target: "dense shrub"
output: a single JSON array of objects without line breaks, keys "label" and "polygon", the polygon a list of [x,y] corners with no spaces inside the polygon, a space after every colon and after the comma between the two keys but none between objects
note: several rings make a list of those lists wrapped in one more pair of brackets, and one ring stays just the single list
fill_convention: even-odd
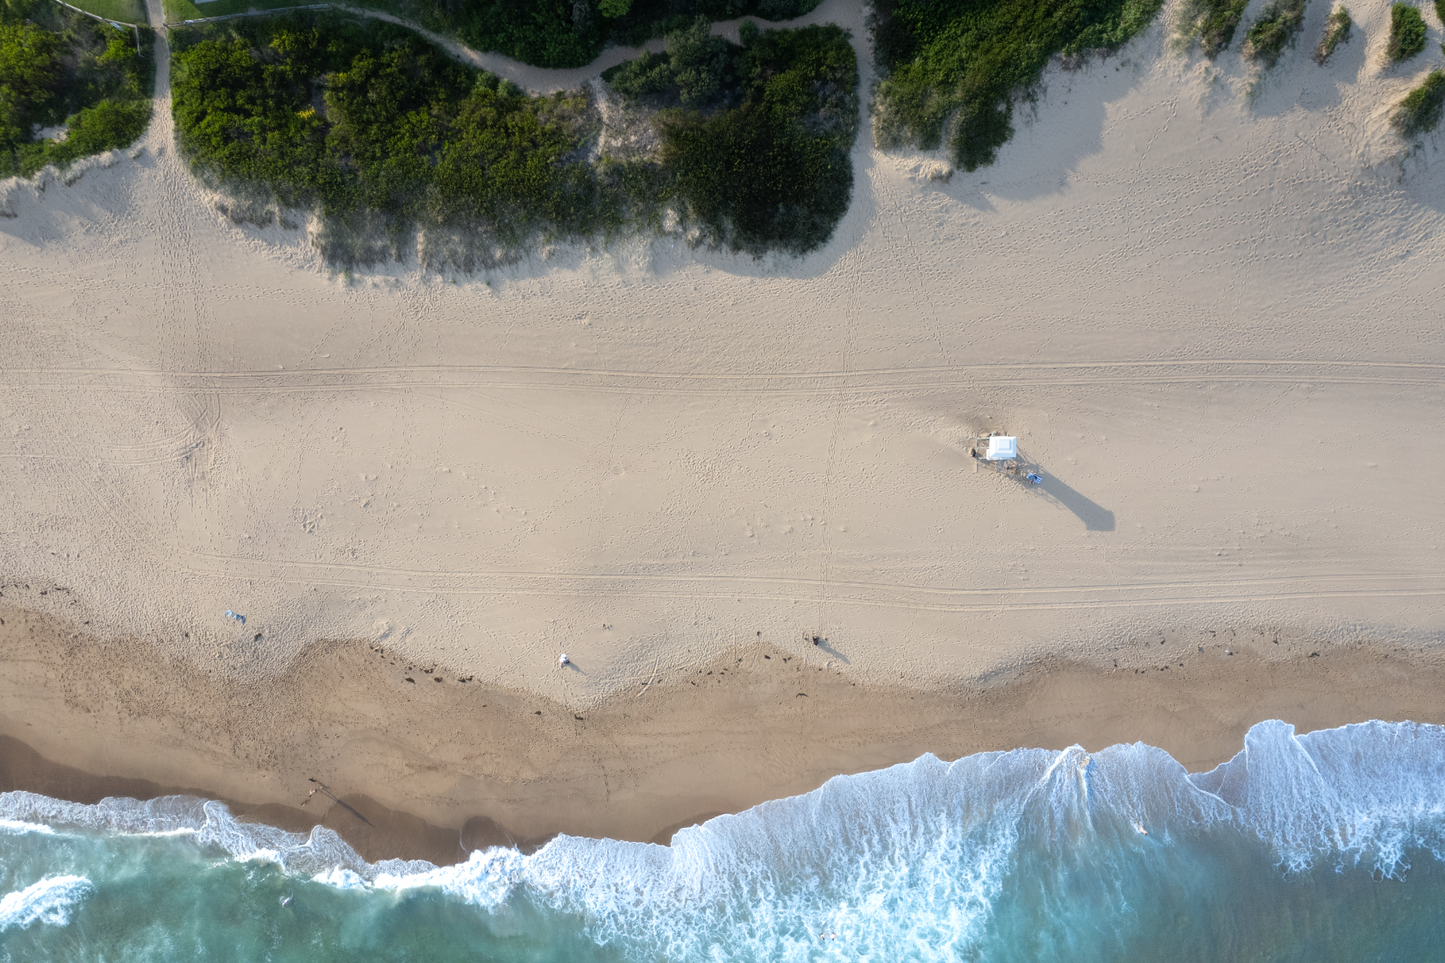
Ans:
[{"label": "dense shrub", "polygon": [[846,32],[830,24],[791,31],[744,32],[742,48],[733,47],[737,91],[718,99],[736,104],[708,115],[692,110],[664,119],[662,166],[668,178],[667,197],[680,203],[710,242],[757,255],[774,248],[800,254],[826,242],[849,205],[853,177],[849,152],[857,131],[857,66]]},{"label": "dense shrub", "polygon": [[1426,41],[1426,26],[1420,12],[1416,7],[1402,3],[1394,3],[1391,9],[1391,29],[1387,51],[1388,58],[1395,62],[1401,62],[1417,55],[1424,50]]},{"label": "dense shrub", "polygon": [[1315,56],[1317,63],[1324,65],[1340,43],[1346,42],[1350,39],[1352,24],[1351,17],[1347,8],[1342,7],[1332,13],[1328,19],[1326,33],[1316,51]]},{"label": "dense shrub", "polygon": [[[597,228],[596,184],[587,164],[575,156],[586,139],[580,118],[586,102],[577,94],[530,98],[514,86],[460,64],[407,29],[371,19],[361,22],[332,14],[241,20],[175,38],[173,101],[179,146],[202,172],[223,183],[265,186],[283,206],[315,207],[331,223],[333,239],[345,238],[350,224],[364,241],[379,228],[396,242],[413,226],[465,229],[510,248],[540,232],[562,236],[585,234]],[[328,254],[340,261],[372,259],[337,239]],[[489,257],[481,253],[464,258],[466,268]]]},{"label": "dense shrub", "polygon": [[1438,69],[1431,72],[1420,86],[1412,90],[1396,109],[1391,119],[1394,127],[1405,137],[1412,137],[1431,132],[1439,125],[1445,105],[1445,74]]},{"label": "dense shrub", "polygon": [[883,80],[877,92],[875,132],[880,147],[916,146],[926,150],[938,147],[946,134],[954,162],[970,171],[994,161],[998,149],[1012,136],[1012,101],[1018,94],[1036,84],[1050,57],[1118,48],[1152,21],[1163,2],[1159,0],[876,0],[873,25],[876,57]]},{"label": "dense shrub", "polygon": [[432,11],[434,18],[445,21],[467,43],[481,50],[496,50],[527,63],[547,67],[580,67],[592,61],[609,41],[635,46],[652,37],[664,35],[690,23],[699,15],[710,21],[753,15],[771,21],[795,18],[813,9],[820,0],[604,0],[412,0]]},{"label": "dense shrub", "polygon": [[663,54],[648,54],[605,71],[604,77],[616,91],[628,97],[646,99],[656,103],[670,98],[683,107],[702,108],[713,106],[737,87],[733,66],[735,48],[724,39],[710,34],[708,20],[699,17],[693,24],[667,36]]},{"label": "dense shrub", "polygon": [[[47,164],[64,165],[85,156],[131,144],[144,132],[150,117],[151,60],[148,49],[137,53],[133,32],[120,30],[44,0],[0,0],[0,176],[18,174],[29,176]],[[67,129],[64,141],[38,139],[37,128],[62,125]]]},{"label": "dense shrub", "polygon": [[1246,53],[1249,58],[1261,62],[1267,67],[1273,66],[1287,45],[1291,47],[1303,25],[1306,0],[1274,0],[1265,9],[1258,20],[1252,25],[1246,36]]},{"label": "dense shrub", "polygon": [[[580,91],[533,98],[497,77],[460,64],[407,29],[376,20],[300,12],[273,18],[242,19],[173,33],[173,106],[179,146],[200,173],[250,202],[240,208],[254,212],[271,204],[316,210],[323,221],[315,242],[331,261],[347,265],[400,255],[419,229],[423,265],[470,270],[509,259],[540,238],[579,239],[652,222],[669,201],[681,207],[710,239],[739,250],[807,249],[797,238],[818,236],[821,216],[829,229],[846,207],[851,175],[846,156],[856,117],[856,64],[846,36],[835,28],[766,33],[742,49],[691,30],[668,38],[666,53],[624,66],[627,76],[641,79],[633,96],[666,103],[662,155],[646,162],[590,159],[597,146],[595,112]],[[700,151],[725,162],[721,168],[702,164]]]}]

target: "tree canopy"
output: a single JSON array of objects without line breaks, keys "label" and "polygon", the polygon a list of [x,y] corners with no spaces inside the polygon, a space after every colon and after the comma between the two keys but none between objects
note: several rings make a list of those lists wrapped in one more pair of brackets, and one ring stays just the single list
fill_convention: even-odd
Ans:
[{"label": "tree canopy", "polygon": [[[47,164],[67,165],[78,158],[133,143],[149,123],[151,75],[149,51],[136,52],[135,35],[42,0],[0,0],[0,176],[19,174],[29,176]],[[64,136],[58,140],[39,137],[40,128],[64,127]],[[149,30],[141,35],[149,41]]]}]

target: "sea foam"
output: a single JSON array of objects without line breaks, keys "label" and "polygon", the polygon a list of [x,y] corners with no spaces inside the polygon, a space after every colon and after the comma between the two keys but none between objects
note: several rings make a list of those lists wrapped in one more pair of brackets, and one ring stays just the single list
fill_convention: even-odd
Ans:
[{"label": "sea foam", "polygon": [[1211,834],[1255,842],[1282,874],[1301,873],[1318,864],[1366,865],[1383,876],[1403,876],[1412,852],[1445,858],[1445,730],[1437,726],[1375,722],[1300,735],[1288,724],[1271,720],[1251,728],[1239,755],[1208,773],[1192,774],[1164,751],[1138,742],[1089,753],[1080,748],[982,753],[946,763],[931,755],[877,772],[835,777],[814,791],[679,831],[668,846],[560,836],[529,856],[504,847],[475,852],[462,864],[442,867],[419,861],[365,862],[330,829],[297,834],[234,819],[224,805],[179,796],[144,802],[110,799],[89,807],[19,792],[0,795],[0,818],[36,825],[70,826],[128,834],[188,834],[239,859],[263,859],[337,889],[438,893],[495,914],[517,899],[574,920],[591,941],[667,958],[725,960],[963,958],[978,944],[1004,897],[1017,899],[1020,867],[1050,861],[1053,881],[1034,886],[1038,899],[1072,911],[1068,874],[1095,881],[1086,891],[1124,911],[1130,897],[1099,868],[1111,863],[1145,869],[1178,843]]},{"label": "sea foam", "polygon": [[93,887],[89,879],[75,875],[58,875],[44,878],[22,890],[9,893],[0,898],[0,932],[13,928],[26,928],[38,921],[49,925],[64,926],[69,922],[69,910],[90,893]]}]

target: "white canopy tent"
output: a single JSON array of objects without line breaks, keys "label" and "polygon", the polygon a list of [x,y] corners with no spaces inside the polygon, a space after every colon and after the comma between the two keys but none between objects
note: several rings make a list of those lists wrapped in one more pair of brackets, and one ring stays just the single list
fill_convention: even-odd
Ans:
[{"label": "white canopy tent", "polygon": [[1001,461],[1014,460],[1018,458],[1018,451],[1017,438],[1013,436],[990,436],[988,440],[988,446],[983,458],[988,461]]}]

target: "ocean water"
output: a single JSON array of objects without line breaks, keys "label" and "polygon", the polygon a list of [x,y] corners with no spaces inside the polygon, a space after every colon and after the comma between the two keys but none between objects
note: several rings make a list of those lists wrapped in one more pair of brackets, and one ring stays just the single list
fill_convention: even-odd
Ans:
[{"label": "ocean water", "polygon": [[1137,743],[1096,752],[1026,750],[981,754],[946,763],[930,756],[874,773],[835,778],[811,794],[772,802],[677,833],[670,847],[561,836],[530,856],[503,849],[474,852],[466,863],[441,868],[420,862],[365,863],[328,829],[301,835],[234,821],[223,805],[187,797],[77,805],[19,792],[0,796],[0,961],[390,960],[571,961],[1333,961],[1445,961],[1445,728],[1375,722],[1298,736],[1287,723],[1255,725],[1237,757],[1209,773],[1189,774],[1164,751]]}]

